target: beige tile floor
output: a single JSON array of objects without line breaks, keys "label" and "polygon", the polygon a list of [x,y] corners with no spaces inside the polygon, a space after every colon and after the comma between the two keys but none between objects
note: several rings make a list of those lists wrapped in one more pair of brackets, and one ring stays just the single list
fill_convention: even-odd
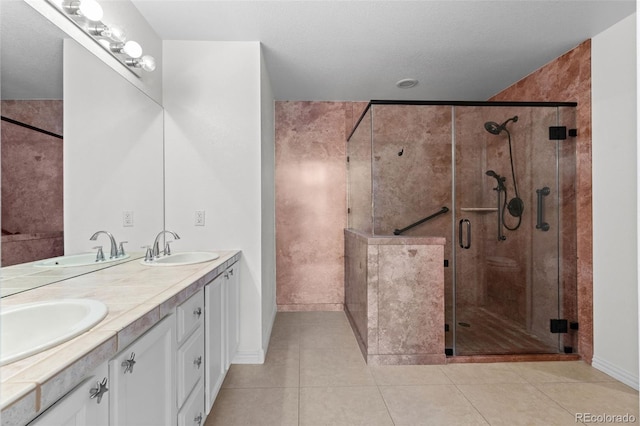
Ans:
[{"label": "beige tile floor", "polygon": [[438,425],[575,425],[577,413],[620,415],[629,414],[639,419],[638,392],[580,361],[476,364],[453,364],[438,366],[366,366],[344,312],[292,312],[277,314],[265,365],[232,365],[205,426],[261,425]]}]

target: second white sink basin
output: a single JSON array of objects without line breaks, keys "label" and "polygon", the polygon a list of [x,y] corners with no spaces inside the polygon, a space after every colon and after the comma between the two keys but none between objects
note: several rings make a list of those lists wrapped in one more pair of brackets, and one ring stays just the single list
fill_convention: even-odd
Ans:
[{"label": "second white sink basin", "polygon": [[107,258],[102,261],[96,261],[96,253],[84,253],[74,255],[62,256],[44,260],[34,264],[34,266],[39,267],[51,268],[70,267],[96,265],[100,265],[118,261],[124,260],[130,257],[127,253],[126,255],[111,259]]},{"label": "second white sink basin", "polygon": [[152,261],[146,261],[142,260],[141,263],[148,266],[179,266],[200,263],[210,261],[219,258],[219,254],[214,252],[195,252],[181,252],[161,257]]},{"label": "second white sink basin", "polygon": [[50,348],[69,340],[79,335],[92,327],[99,322],[106,316],[108,309],[106,305],[100,301],[88,299],[59,299],[19,305],[3,308],[0,314],[0,365],[10,363]]}]

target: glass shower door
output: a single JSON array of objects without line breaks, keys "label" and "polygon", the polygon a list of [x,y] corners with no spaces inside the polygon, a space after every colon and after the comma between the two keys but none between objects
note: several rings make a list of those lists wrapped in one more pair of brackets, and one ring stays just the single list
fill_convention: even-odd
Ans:
[{"label": "glass shower door", "polygon": [[550,321],[561,318],[560,257],[560,202],[559,157],[561,140],[550,140],[550,127],[559,126],[559,112],[557,107],[463,107],[455,107],[454,132],[454,212],[452,237],[455,254],[453,316],[453,351],[455,355],[558,353],[562,346],[561,334],[551,332]]}]

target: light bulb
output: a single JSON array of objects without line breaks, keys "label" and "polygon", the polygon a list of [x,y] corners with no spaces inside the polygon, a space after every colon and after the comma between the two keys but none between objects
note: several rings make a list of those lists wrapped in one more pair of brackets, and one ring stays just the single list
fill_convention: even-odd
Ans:
[{"label": "light bulb", "polygon": [[140,58],[128,58],[125,60],[125,64],[131,67],[137,68],[141,68],[148,72],[153,72],[156,68],[156,61],[151,55],[145,55]]},{"label": "light bulb", "polygon": [[79,7],[79,11],[81,15],[85,17],[91,21],[100,21],[103,16],[103,10],[101,6],[94,0],[81,0]]},{"label": "light bulb", "polygon": [[[126,40],[126,33],[124,29],[120,26],[116,25],[106,25],[100,23],[88,26],[85,31],[94,36],[108,38],[115,42],[122,43]],[[107,45],[111,42],[107,41]]]},{"label": "light bulb", "polygon": [[133,41],[129,41],[124,44],[124,45],[122,49],[122,52],[133,58],[139,58],[142,54],[142,47],[137,42]]},{"label": "light bulb", "polygon": [[153,72],[156,68],[156,62],[154,58],[152,56],[148,55],[144,55],[140,60],[140,62],[142,69],[148,72]]},{"label": "light bulb", "polygon": [[98,43],[104,47],[106,49],[110,49],[110,42],[108,40],[104,39],[97,39]]},{"label": "light bulb", "polygon": [[103,37],[108,37],[117,42],[125,42],[127,37],[124,28],[118,25],[108,25],[102,33]]}]

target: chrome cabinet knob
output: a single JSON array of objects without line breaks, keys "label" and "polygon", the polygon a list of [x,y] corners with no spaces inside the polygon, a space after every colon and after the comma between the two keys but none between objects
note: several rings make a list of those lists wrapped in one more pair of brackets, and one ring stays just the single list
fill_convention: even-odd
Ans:
[{"label": "chrome cabinet knob", "polygon": [[234,270],[233,268],[229,270],[229,273],[232,277],[234,274],[233,275]]},{"label": "chrome cabinet knob", "polygon": [[125,367],[124,372],[124,374],[128,373],[126,372],[133,373],[133,368],[136,362],[135,359],[135,354],[133,351],[129,359],[122,362],[120,366]]},{"label": "chrome cabinet knob", "polygon": [[105,393],[108,392],[107,383],[107,377],[103,378],[102,382],[96,382],[96,387],[91,388],[90,391],[90,399],[98,398],[97,399],[97,403],[100,404],[102,398]]},{"label": "chrome cabinet knob", "polygon": [[198,317],[200,317],[202,313],[202,308],[200,307],[196,307],[198,308],[194,309],[193,314]]},{"label": "chrome cabinet knob", "polygon": [[198,425],[199,426],[202,424],[203,417],[202,413],[199,413],[194,419],[194,423]]},{"label": "chrome cabinet knob", "polygon": [[202,363],[202,356],[199,356],[193,360],[195,361],[193,362],[196,367],[197,368],[199,369]]}]

